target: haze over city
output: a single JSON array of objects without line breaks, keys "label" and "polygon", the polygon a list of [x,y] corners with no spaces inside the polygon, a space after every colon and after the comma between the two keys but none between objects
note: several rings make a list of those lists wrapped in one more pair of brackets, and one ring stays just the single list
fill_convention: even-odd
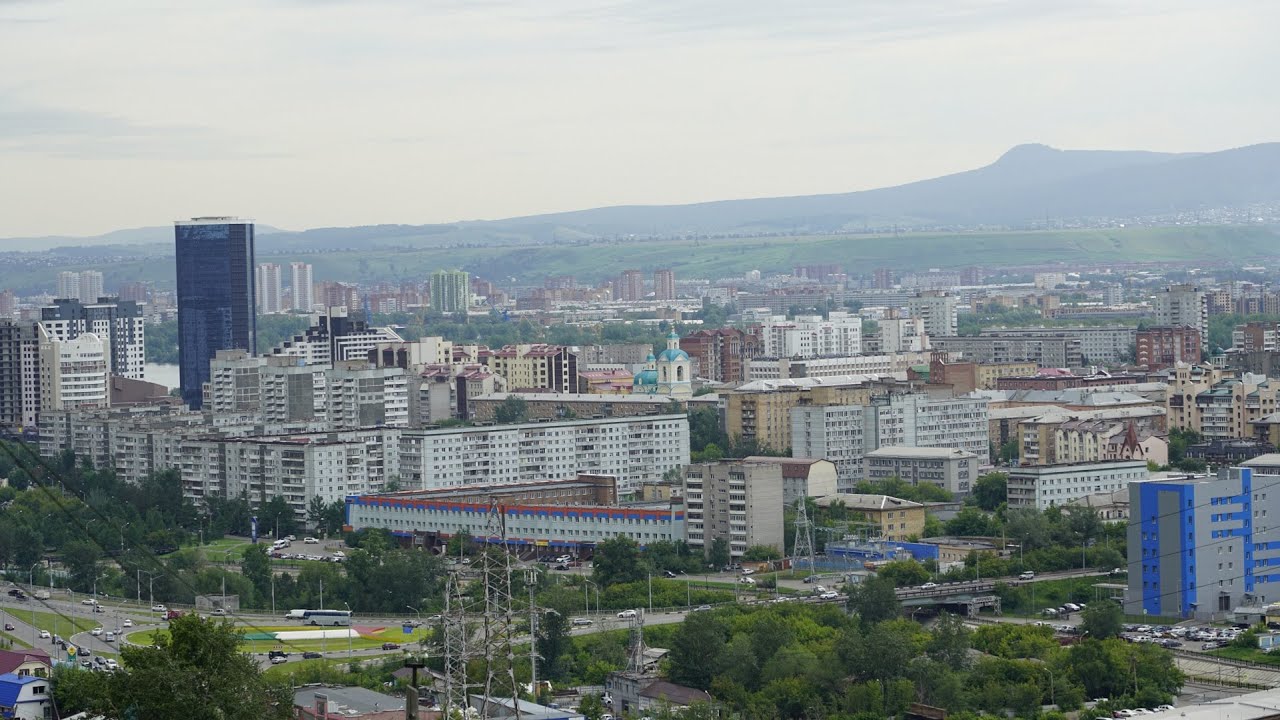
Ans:
[{"label": "haze over city", "polygon": [[0,237],[98,233],[219,211],[233,212],[286,228],[503,217],[629,203],[672,203],[855,190],[889,185],[986,165],[1014,144],[1039,141],[1063,148],[1210,151],[1273,140],[1280,100],[1269,88],[1277,58],[1272,35],[1280,8],[1269,2],[854,2],[500,2],[202,2],[161,9],[146,2],[0,1],[0,67],[15,69],[0,76]]}]

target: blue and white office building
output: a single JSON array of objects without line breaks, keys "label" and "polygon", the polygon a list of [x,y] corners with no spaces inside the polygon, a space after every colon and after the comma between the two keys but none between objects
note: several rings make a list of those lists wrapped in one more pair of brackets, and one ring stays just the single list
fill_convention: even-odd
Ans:
[{"label": "blue and white office building", "polygon": [[184,402],[194,410],[203,407],[202,387],[210,378],[210,361],[218,350],[241,349],[256,355],[256,336],[254,226],[252,221],[228,217],[202,217],[175,223],[176,290],[178,314],[180,388]]},{"label": "blue and white office building", "polygon": [[1263,606],[1280,600],[1280,475],[1256,475],[1253,468],[1235,467],[1221,469],[1217,475],[1179,476],[1130,483],[1130,524],[1128,528],[1128,590],[1125,609],[1128,614],[1225,619],[1239,608]]}]

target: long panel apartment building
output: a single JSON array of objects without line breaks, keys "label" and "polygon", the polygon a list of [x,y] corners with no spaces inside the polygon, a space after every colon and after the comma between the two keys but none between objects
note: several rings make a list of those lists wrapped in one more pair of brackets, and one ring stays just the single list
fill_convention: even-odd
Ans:
[{"label": "long panel apartment building", "polygon": [[570,477],[580,472],[616,476],[620,493],[629,494],[645,482],[660,480],[665,472],[688,465],[690,452],[687,414],[664,414],[637,417],[554,421],[491,426],[406,431],[401,435],[400,446],[402,485],[424,489],[454,488],[508,482],[529,482]]}]

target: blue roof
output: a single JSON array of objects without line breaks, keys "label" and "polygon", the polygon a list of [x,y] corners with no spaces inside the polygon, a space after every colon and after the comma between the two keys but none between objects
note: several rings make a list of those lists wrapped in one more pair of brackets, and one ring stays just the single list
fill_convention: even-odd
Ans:
[{"label": "blue roof", "polygon": [[676,350],[668,349],[662,351],[657,360],[666,361],[676,361],[689,359],[688,355],[685,351],[676,349]]},{"label": "blue roof", "polygon": [[46,679],[33,676],[19,676],[12,673],[0,674],[0,707],[14,707],[24,686],[31,683]]}]

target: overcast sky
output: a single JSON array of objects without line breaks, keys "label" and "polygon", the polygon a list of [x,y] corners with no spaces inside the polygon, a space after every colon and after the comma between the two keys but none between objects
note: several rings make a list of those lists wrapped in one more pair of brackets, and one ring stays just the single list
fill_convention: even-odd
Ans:
[{"label": "overcast sky", "polygon": [[846,191],[889,185],[985,165],[1017,143],[1040,142],[1065,148],[1207,151],[1280,139],[1280,93],[1276,89],[1280,1],[1263,0],[364,0],[0,0],[0,235],[90,234],[204,214],[236,214],[285,228],[490,218],[618,204],[657,203]]}]

